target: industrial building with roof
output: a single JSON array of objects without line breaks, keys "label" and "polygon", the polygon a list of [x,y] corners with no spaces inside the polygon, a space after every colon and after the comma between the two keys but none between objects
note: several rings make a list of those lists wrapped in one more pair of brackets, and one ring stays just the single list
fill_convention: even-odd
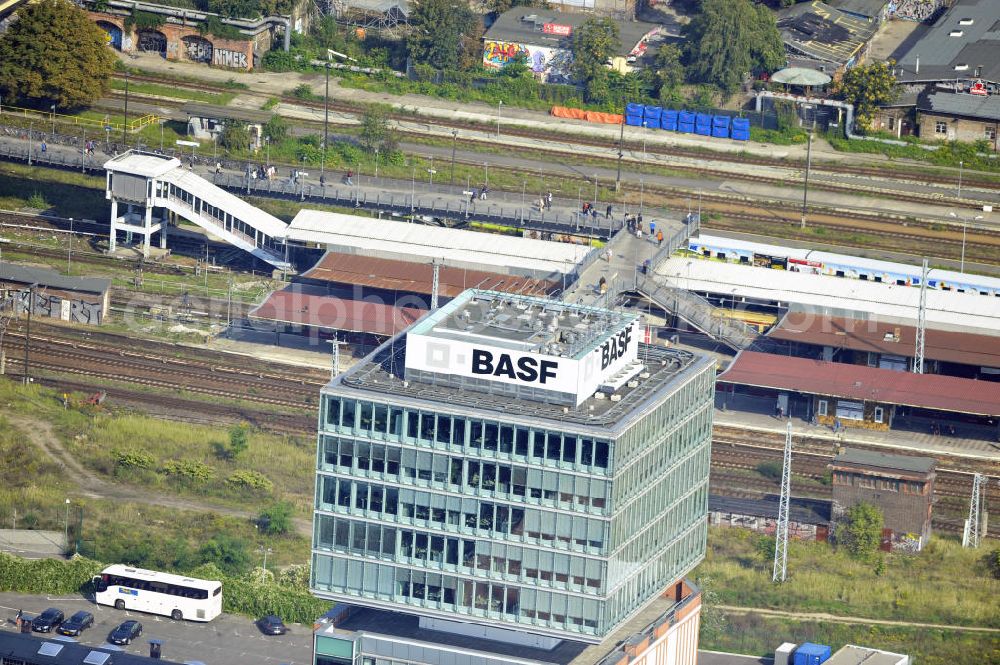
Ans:
[{"label": "industrial building with roof", "polygon": [[834,77],[863,60],[868,51],[869,43],[877,30],[877,24],[851,15],[819,0],[802,2],[780,10],[777,14],[777,26],[783,40],[788,57],[789,66],[809,68],[827,73]]},{"label": "industrial building with roof", "polygon": [[936,462],[934,458],[889,454],[848,448],[834,458],[831,464],[833,499],[833,522],[842,520],[847,510],[858,503],[865,502],[878,507],[884,519],[882,548],[889,551],[896,545],[919,550],[926,545],[931,535],[932,512]]},{"label": "industrial building with roof", "polygon": [[[498,17],[483,36],[483,66],[489,68],[500,69],[520,55],[526,56],[526,65],[542,81],[554,83],[568,83],[573,81],[571,70],[572,58],[572,34],[591,18],[588,14],[560,12],[549,9],[519,6],[506,11]],[[610,68],[625,74],[646,54],[652,40],[665,35],[679,36],[679,26],[675,26],[635,21],[615,20],[619,33],[619,48],[611,57]]]},{"label": "industrial building with roof", "polygon": [[109,310],[111,280],[104,278],[67,276],[49,269],[8,263],[0,263],[0,311],[10,311],[17,315],[27,312],[30,304],[32,315],[100,326]]},{"label": "industrial building with roof", "polygon": [[[933,89],[918,95],[915,105],[916,121],[920,137],[926,140],[975,142],[985,140],[993,151],[998,151],[998,134],[1000,134],[1000,88],[993,94],[974,94],[970,92],[956,92],[949,90]],[[1000,60],[1000,38],[996,42],[997,56]]]},{"label": "industrial building with roof", "polygon": [[622,662],[621,642],[644,641],[643,653],[673,652],[670,662],[694,665],[699,597],[682,579],[704,555],[707,526],[708,474],[715,372],[710,358],[680,350],[640,345],[640,319],[635,315],[527,296],[472,289],[425,316],[322,389],[311,589],[318,597],[355,607],[352,616],[320,628],[316,635],[317,664],[353,663],[358,656],[424,664],[460,662],[475,665]]}]

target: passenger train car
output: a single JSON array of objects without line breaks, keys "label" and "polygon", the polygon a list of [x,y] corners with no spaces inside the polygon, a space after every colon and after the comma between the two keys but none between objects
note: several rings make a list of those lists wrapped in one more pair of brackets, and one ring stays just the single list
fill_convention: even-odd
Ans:
[{"label": "passenger train car", "polygon": [[[791,248],[716,236],[702,235],[689,240],[688,251],[703,258],[769,268],[906,286],[920,287],[921,266],[869,259],[802,248]],[[927,285],[929,289],[996,297],[1000,297],[1000,279],[933,268],[929,271]]]}]

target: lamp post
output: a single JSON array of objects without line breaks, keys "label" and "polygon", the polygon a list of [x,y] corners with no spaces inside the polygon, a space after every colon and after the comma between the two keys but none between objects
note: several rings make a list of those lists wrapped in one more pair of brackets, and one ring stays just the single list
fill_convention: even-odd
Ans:
[{"label": "lamp post", "polygon": [[27,162],[28,166],[32,166],[32,153],[33,145],[32,147],[33,129],[33,120],[29,120],[28,145],[28,155]]},{"label": "lamp post", "polygon": [[56,105],[52,104],[50,108],[51,112],[51,122],[52,128],[50,136],[50,140],[54,141],[55,129],[55,115]]},{"label": "lamp post", "polygon": [[453,187],[454,183],[455,167],[455,163],[457,143],[457,137],[458,133],[456,129],[452,131],[453,141],[453,148],[451,162],[451,166],[450,183]]},{"label": "lamp post", "polygon": [[266,578],[266,568],[267,558],[268,554],[272,553],[272,549],[260,545],[257,549],[258,554],[263,554],[262,575],[261,583],[263,583]]},{"label": "lamp post", "polygon": [[73,225],[74,221],[72,217],[69,218],[70,226],[70,235],[68,236],[67,261],[67,274],[71,274],[71,255],[72,251],[73,231]]},{"label": "lamp post", "polygon": [[374,177],[377,181],[378,175],[378,167],[379,149],[375,148],[374,152],[375,156],[375,162]]},{"label": "lamp post", "polygon": [[321,160],[321,177],[325,172],[325,158],[328,142],[328,128],[329,108],[328,103],[330,68],[330,64],[328,61],[325,66],[325,72],[326,76],[325,81],[324,108],[324,129]]},{"label": "lamp post", "polygon": [[501,108],[503,103],[502,99],[498,101],[497,124],[497,138],[499,141],[500,137],[501,113]]},{"label": "lamp post", "polygon": [[964,161],[960,160],[959,164],[960,168],[958,182],[957,195],[957,199],[961,199],[962,195],[961,193],[962,185],[962,179],[964,167]]},{"label": "lamp post", "polygon": [[129,78],[128,70],[124,73],[125,85],[124,116],[124,120],[122,128],[122,136],[123,146],[127,147],[127,140],[126,135],[128,124],[128,100]]},{"label": "lamp post", "polygon": [[[964,215],[960,216],[953,212],[949,212],[949,216],[963,221],[963,229],[962,242],[960,266],[960,272],[964,274],[964,266],[966,245],[967,229],[970,218]],[[979,221],[983,219],[983,215],[978,215],[971,218],[971,221]]]},{"label": "lamp post", "polygon": [[643,121],[642,125],[643,129],[643,149],[642,170],[643,175],[645,173],[647,154],[646,146],[647,134],[647,122]]},{"label": "lamp post", "polygon": [[65,549],[68,550],[69,541],[68,540],[68,526],[69,512],[71,501],[68,497],[65,500],[65,507],[66,509],[65,513],[64,532],[64,537]]},{"label": "lamp post", "polygon": [[268,168],[270,167],[269,152],[270,137],[269,136],[265,136],[266,156],[266,164]]},{"label": "lamp post", "polygon": [[485,181],[484,185],[488,190],[488,162],[484,162],[485,176]]}]

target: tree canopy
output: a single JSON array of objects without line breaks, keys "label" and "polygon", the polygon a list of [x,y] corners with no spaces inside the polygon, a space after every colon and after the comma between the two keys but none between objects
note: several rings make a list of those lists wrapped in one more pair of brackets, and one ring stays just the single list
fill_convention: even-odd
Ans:
[{"label": "tree canopy", "polygon": [[80,9],[67,0],[43,0],[39,3],[22,5],[18,12],[18,18],[0,38],[0,86],[5,102],[16,102],[46,108],[54,103],[60,110],[87,105],[109,92],[116,57],[106,44],[106,34]]},{"label": "tree canopy", "polygon": [[878,550],[881,543],[882,530],[884,522],[882,512],[875,506],[866,502],[859,502],[848,509],[842,521],[836,529],[836,536],[838,544],[847,548],[852,555],[861,559],[871,558]]},{"label": "tree canopy", "polygon": [[836,93],[846,101],[854,105],[858,125],[869,129],[878,106],[893,101],[897,95],[896,79],[893,73],[895,63],[891,60],[886,62],[874,62],[867,65],[849,69],[836,87]]},{"label": "tree canopy", "polygon": [[620,48],[620,38],[617,24],[610,17],[591,18],[572,32],[571,47],[573,57],[572,72],[576,78],[590,87],[596,81],[596,85],[606,85],[607,67],[608,62]]},{"label": "tree canopy", "polygon": [[786,61],[783,43],[773,14],[766,6],[753,4],[748,0],[703,0],[701,10],[684,29],[687,40],[684,52],[687,75],[691,81],[713,84],[730,94],[738,88],[745,75],[761,71],[771,72],[783,66]]},{"label": "tree canopy", "polygon": [[481,57],[482,20],[465,4],[456,4],[449,0],[420,0],[412,6],[409,19],[410,31],[407,41],[409,56],[417,62],[441,69],[466,69],[479,62]]}]

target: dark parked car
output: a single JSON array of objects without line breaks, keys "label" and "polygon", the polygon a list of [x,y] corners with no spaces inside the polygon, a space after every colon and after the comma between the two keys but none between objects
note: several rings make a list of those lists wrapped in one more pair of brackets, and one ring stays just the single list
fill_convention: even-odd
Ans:
[{"label": "dark parked car", "polygon": [[142,626],[138,621],[132,620],[128,620],[117,626],[110,634],[108,639],[111,643],[119,645],[128,645],[142,633]]},{"label": "dark parked car", "polygon": [[61,610],[54,608],[46,608],[40,615],[33,619],[32,624],[32,630],[39,632],[50,632],[58,627],[64,621],[64,615]]},{"label": "dark parked car", "polygon": [[77,612],[59,626],[57,630],[60,634],[71,636],[78,636],[86,629],[92,626],[94,622],[94,617],[90,612],[84,611]]},{"label": "dark parked car", "polygon": [[287,630],[286,626],[279,617],[272,615],[262,617],[258,620],[257,625],[262,632],[269,635],[282,635],[286,634]]}]

